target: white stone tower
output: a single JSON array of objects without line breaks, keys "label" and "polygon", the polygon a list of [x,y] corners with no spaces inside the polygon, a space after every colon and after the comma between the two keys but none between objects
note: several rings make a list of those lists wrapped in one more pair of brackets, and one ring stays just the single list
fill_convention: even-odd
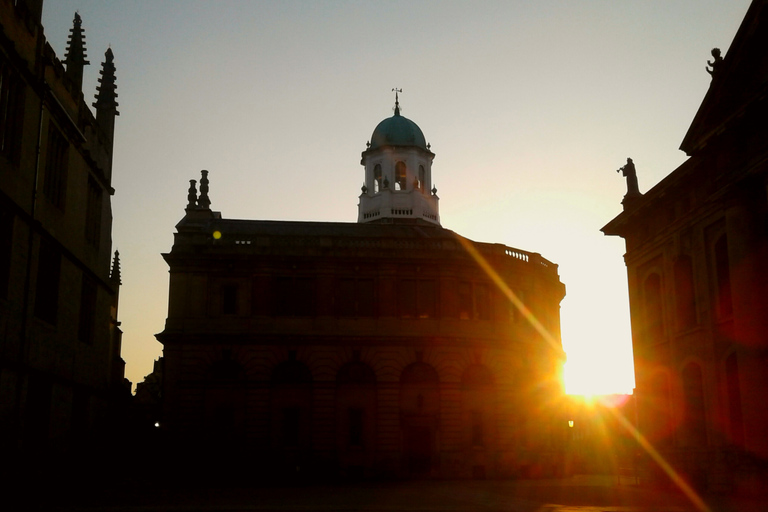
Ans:
[{"label": "white stone tower", "polygon": [[361,165],[365,166],[365,179],[359,199],[358,223],[368,223],[372,222],[391,223],[407,219],[421,221],[440,226],[437,191],[433,184],[431,174],[432,162],[435,156],[431,151],[420,128],[412,121],[400,115],[399,100],[396,89],[395,112],[393,116],[384,120],[377,125],[365,150],[362,154]]}]

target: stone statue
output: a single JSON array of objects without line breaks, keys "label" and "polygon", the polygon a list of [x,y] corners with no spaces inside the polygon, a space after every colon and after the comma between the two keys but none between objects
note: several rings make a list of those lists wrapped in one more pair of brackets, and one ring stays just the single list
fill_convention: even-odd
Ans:
[{"label": "stone statue", "polygon": [[623,176],[627,178],[627,192],[626,196],[633,196],[640,195],[636,171],[634,164],[631,158],[627,158],[627,163],[616,171],[618,172],[622,172]]},{"label": "stone statue", "polygon": [[707,61],[707,65],[709,66],[706,70],[710,75],[714,76],[718,70],[723,59],[721,55],[721,50],[718,48],[713,48],[711,52],[713,59],[712,61]]}]

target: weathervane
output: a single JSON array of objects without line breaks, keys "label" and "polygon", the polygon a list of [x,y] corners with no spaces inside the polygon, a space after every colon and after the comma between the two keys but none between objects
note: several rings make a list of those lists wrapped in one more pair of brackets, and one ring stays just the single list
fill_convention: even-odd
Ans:
[{"label": "weathervane", "polygon": [[394,111],[395,109],[395,115],[397,116],[400,114],[399,101],[398,93],[402,93],[403,92],[402,88],[393,88],[392,91],[396,93],[396,97],[395,106]]}]

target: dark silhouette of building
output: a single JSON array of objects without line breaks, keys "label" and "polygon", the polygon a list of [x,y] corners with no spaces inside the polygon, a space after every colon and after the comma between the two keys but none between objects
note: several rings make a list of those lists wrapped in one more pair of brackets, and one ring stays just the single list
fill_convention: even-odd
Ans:
[{"label": "dark silhouette of building", "polygon": [[164,345],[163,430],[186,457],[243,460],[246,471],[270,475],[422,476],[475,478],[552,473],[562,470],[563,450],[553,432],[560,417],[549,406],[562,397],[561,369],[564,358],[560,342],[559,305],[565,293],[555,265],[538,255],[498,244],[474,242],[440,226],[437,191],[431,179],[433,154],[419,126],[400,115],[398,102],[394,115],[378,124],[360,161],[365,170],[357,223],[268,221],[227,219],[210,208],[208,173],[204,170],[199,189],[192,179],[184,218],[178,224],[171,252],[163,255],[170,268],[169,313],[164,331],[156,337]]},{"label": "dark silhouette of building", "polygon": [[754,0],[725,57],[713,50],[710,87],[680,147],[690,158],[649,191],[624,203],[624,211],[602,229],[603,233],[625,238],[629,289],[640,430],[693,484],[714,489],[734,488],[759,476],[765,482],[768,447],[768,363],[768,275],[765,268],[768,260],[768,203],[765,198],[768,178],[768,1]]},{"label": "dark silhouette of building", "polygon": [[111,256],[111,184],[113,133],[116,111],[115,71],[111,49],[106,51],[93,116],[81,91],[86,54],[80,16],[75,14],[64,62],[60,61],[44,37],[41,21],[42,0],[4,0],[0,2],[0,454],[5,471],[18,472],[16,457],[21,456],[41,471],[51,459],[81,460],[84,446],[104,436],[116,395],[127,393],[120,350],[121,335],[117,314],[120,267],[117,253]]}]

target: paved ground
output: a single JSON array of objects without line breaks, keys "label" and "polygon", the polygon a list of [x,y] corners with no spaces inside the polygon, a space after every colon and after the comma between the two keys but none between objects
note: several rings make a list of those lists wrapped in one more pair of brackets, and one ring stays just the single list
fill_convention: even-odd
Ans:
[{"label": "paved ground", "polygon": [[[416,512],[466,512],[470,511],[489,512],[685,512],[697,510],[685,497],[673,492],[662,492],[627,484],[618,486],[615,476],[577,476],[563,479],[524,481],[417,481],[390,483],[364,483],[353,485],[311,485],[286,487],[218,488],[132,489],[106,490],[93,494],[71,495],[61,500],[46,500],[31,509],[69,512],[145,512],[149,511],[200,512],[218,511],[299,512],[317,511],[326,512]],[[711,511],[724,512],[768,510],[761,502],[745,500],[736,501],[714,496],[704,496]]]}]

